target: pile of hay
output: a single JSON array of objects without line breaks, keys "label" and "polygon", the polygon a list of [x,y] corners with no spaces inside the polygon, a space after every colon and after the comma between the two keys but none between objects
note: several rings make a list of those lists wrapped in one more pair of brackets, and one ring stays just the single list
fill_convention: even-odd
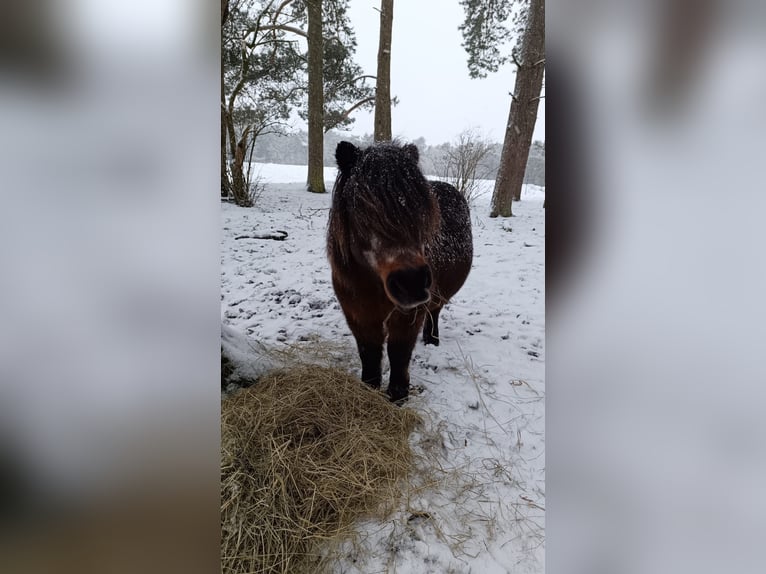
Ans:
[{"label": "pile of hay", "polygon": [[322,542],[339,540],[350,533],[352,522],[363,516],[384,516],[395,508],[413,459],[407,438],[420,418],[412,411],[391,405],[385,397],[363,385],[359,380],[338,369],[314,366],[277,371],[264,376],[253,386],[222,401],[222,508],[222,573],[229,574],[249,572],[284,573],[319,572],[326,564],[327,547]]}]

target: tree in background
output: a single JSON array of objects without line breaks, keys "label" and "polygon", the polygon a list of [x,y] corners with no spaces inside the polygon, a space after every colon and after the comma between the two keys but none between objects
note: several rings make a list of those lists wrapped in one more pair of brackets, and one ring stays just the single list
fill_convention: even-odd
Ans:
[{"label": "tree in background", "polygon": [[323,157],[324,111],[323,56],[322,0],[307,0],[308,30],[308,104],[307,108],[308,132],[308,161],[307,190],[312,192],[325,193]]},{"label": "tree in background", "polygon": [[540,141],[533,141],[530,149],[524,176],[524,184],[531,184],[545,187],[545,143]]},{"label": "tree in background", "polygon": [[[308,174],[307,189],[313,192],[325,192],[323,173],[323,135],[333,129],[345,127],[353,122],[351,115],[356,109],[372,107],[374,101],[373,88],[365,82],[376,77],[364,74],[361,67],[354,63],[353,58],[356,47],[356,39],[347,14],[348,0],[307,0],[309,8],[316,3],[314,10],[321,10],[321,29],[322,39],[320,51],[318,37],[313,43],[309,38],[309,68],[311,72],[312,54],[319,55],[319,63],[314,71],[315,79],[321,69],[322,81],[314,79],[315,97],[309,94],[307,107],[300,115],[308,121]],[[320,90],[323,101],[320,108],[319,97]],[[309,13],[309,30],[312,17]],[[309,73],[309,84],[313,84]]]},{"label": "tree in background", "polygon": [[[460,27],[464,40],[463,45],[468,54],[469,75],[474,78],[485,77],[487,73],[496,71],[511,58],[517,67],[516,80],[505,135],[502,154],[492,199],[490,217],[508,217],[512,215],[512,198],[519,199],[524,178],[543,83],[545,59],[545,11],[544,0],[461,0],[467,18]],[[523,34],[512,50],[510,57],[503,55],[498,47],[510,40],[514,33],[506,27],[514,7],[523,9],[516,13],[514,21],[516,31],[523,29]]]},{"label": "tree in background", "polygon": [[390,71],[392,36],[392,28],[394,0],[381,0],[380,19],[380,32],[378,53],[374,127],[374,141],[390,141],[392,137],[391,116]]},{"label": "tree in background", "polygon": [[[366,83],[369,78],[353,60],[356,41],[346,13],[349,0],[222,0],[222,145],[221,160],[222,178],[221,193],[233,196],[239,205],[251,205],[250,182],[244,166],[252,157],[256,139],[265,134],[283,131],[294,110],[313,127],[309,158],[310,170],[306,186],[313,191],[324,191],[322,147],[323,132],[335,127],[345,126],[353,122],[351,114],[354,110],[373,103],[373,88]],[[311,31],[319,30],[318,41],[309,42],[309,12],[316,13],[318,7],[318,14]],[[314,47],[314,57],[306,47],[308,43]]]},{"label": "tree in background", "polygon": [[254,202],[250,187],[251,181],[245,163],[252,154],[256,138],[263,134],[276,131],[286,124],[294,107],[300,104],[303,87],[302,68],[302,55],[294,43],[285,41],[285,35],[290,27],[283,11],[287,3],[276,6],[274,1],[260,2],[253,0],[222,0],[221,133],[221,194],[231,195],[239,206],[250,206]]},{"label": "tree in background", "polygon": [[224,75],[225,76],[223,58],[224,51],[223,46],[224,40],[223,33],[223,29],[229,17],[229,0],[221,0],[221,15],[222,45],[221,56],[222,54],[221,71],[220,93],[221,107],[221,120],[220,124],[221,134],[220,162],[221,180],[221,197],[228,197],[231,192],[231,186],[229,178],[227,174],[227,115],[225,83]]},{"label": "tree in background", "polygon": [[[304,129],[293,133],[267,133],[259,137],[256,143],[253,160],[258,162],[282,164],[307,165],[307,134]],[[420,164],[425,174],[430,176],[447,177],[445,158],[453,149],[457,142],[452,142],[429,146],[423,137],[417,137],[413,141],[420,151]],[[345,131],[331,130],[324,133],[324,153],[325,167],[335,165],[334,152],[339,142],[344,140],[349,141],[358,147],[367,147],[375,141],[372,134],[358,136]],[[524,183],[545,187],[545,143],[535,140],[531,146],[525,173]],[[476,171],[476,179],[493,179],[499,168],[502,149],[502,144],[491,141],[486,155],[479,164]]]},{"label": "tree in background", "polygon": [[492,143],[474,129],[467,129],[460,133],[454,143],[447,148],[442,160],[444,174],[449,182],[456,187],[466,200],[470,203],[480,195],[478,179],[484,179],[487,175],[485,171],[484,162],[491,152]]},{"label": "tree in background", "polygon": [[350,114],[359,109],[372,109],[375,99],[373,86],[367,83],[368,80],[374,80],[376,76],[364,74],[362,68],[353,61],[357,44],[355,35],[347,14],[349,0],[323,0],[323,17],[324,35],[323,64],[325,101],[324,112],[324,132],[326,133],[333,129],[347,127],[354,121]]}]

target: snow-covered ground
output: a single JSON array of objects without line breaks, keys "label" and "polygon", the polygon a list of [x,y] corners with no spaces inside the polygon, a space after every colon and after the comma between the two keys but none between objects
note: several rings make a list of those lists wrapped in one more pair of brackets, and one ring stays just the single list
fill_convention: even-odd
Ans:
[{"label": "snow-covered ground", "polygon": [[[544,272],[544,190],[528,185],[511,219],[487,217],[492,182],[481,182],[486,192],[471,205],[475,256],[469,279],[440,316],[440,347],[416,345],[411,366],[411,385],[423,388],[409,399],[408,406],[423,414],[428,427],[412,436],[415,449],[438,436],[442,460],[441,482],[426,490],[415,491],[389,522],[359,524],[360,540],[348,547],[337,567],[337,572],[458,573],[544,572],[545,445],[544,436],[545,357]],[[305,192],[306,166],[254,164],[267,186],[251,210],[222,203],[221,294],[222,322],[229,334],[240,333],[271,347],[306,341],[332,342],[337,363],[358,373],[360,366],[353,339],[334,296],[325,251],[325,229],[331,195]],[[239,239],[235,237],[278,230],[288,232],[287,240]],[[332,187],[335,169],[325,169],[328,192]]]}]

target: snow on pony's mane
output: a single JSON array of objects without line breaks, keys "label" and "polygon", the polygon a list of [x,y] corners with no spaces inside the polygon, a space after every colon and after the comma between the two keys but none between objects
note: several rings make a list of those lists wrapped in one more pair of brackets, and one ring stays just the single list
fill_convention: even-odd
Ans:
[{"label": "snow on pony's mane", "polygon": [[[348,142],[341,142],[336,149],[336,159],[339,169],[333,192],[332,210],[356,238],[374,236],[389,244],[420,246],[430,238],[438,227],[439,214],[433,191],[418,166],[419,153],[415,145],[395,142],[381,143],[362,149]],[[342,251],[346,251],[347,246],[341,246]]]}]

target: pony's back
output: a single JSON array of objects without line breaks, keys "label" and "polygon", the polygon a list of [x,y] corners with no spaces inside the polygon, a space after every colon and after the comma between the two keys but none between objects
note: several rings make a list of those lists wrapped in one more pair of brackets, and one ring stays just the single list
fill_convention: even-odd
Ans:
[{"label": "pony's back", "polygon": [[458,291],[465,281],[471,268],[473,251],[472,233],[469,207],[467,202],[454,186],[440,181],[430,181],[430,185],[437,197],[441,217],[440,228],[433,245],[428,246],[427,253],[433,264],[434,273],[441,298],[447,300]]}]

